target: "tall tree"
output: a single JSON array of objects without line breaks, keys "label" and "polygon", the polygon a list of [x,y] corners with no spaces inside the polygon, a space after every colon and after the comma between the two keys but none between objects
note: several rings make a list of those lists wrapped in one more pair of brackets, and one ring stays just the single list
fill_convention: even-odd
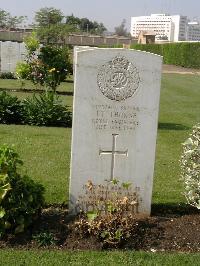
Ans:
[{"label": "tall tree", "polygon": [[35,20],[37,27],[36,31],[37,33],[38,38],[42,41],[46,42],[47,44],[57,42],[62,39],[65,35],[72,31],[74,31],[73,27],[65,24],[62,21],[64,17],[64,16],[60,9],[56,9],[52,7],[48,8],[49,7],[41,8],[41,9],[35,13]]},{"label": "tall tree", "polygon": [[61,10],[53,8],[54,7],[44,7],[46,8],[41,8],[40,10],[36,12],[35,16],[35,20],[38,26],[43,27],[57,24],[61,24],[62,21],[64,17],[63,12],[62,14]]},{"label": "tall tree", "polygon": [[85,32],[95,34],[102,34],[106,29],[103,23],[99,23],[95,21],[93,22],[91,21],[87,18],[80,18],[76,17],[72,14],[71,16],[67,16],[66,19],[66,24],[70,25],[74,25],[75,28],[83,32]]},{"label": "tall tree", "polygon": [[72,14],[73,15],[67,16],[66,17],[66,24],[69,25],[73,25],[75,28],[80,29],[80,21],[81,23],[80,18],[76,17]]},{"label": "tall tree", "polygon": [[124,18],[122,22],[120,25],[116,27],[115,28],[115,34],[119,36],[127,36],[128,35],[126,27],[126,21]]},{"label": "tall tree", "polygon": [[27,18],[26,16],[18,16],[20,17],[14,16],[15,17],[10,16],[8,19],[7,23],[7,27],[11,28],[15,28],[19,27],[19,25],[23,23]]},{"label": "tall tree", "polygon": [[63,41],[65,36],[71,32],[74,32],[75,30],[73,26],[73,25],[60,24],[56,25],[55,24],[51,24],[51,25],[43,27],[41,27],[37,28],[36,32],[38,37],[40,41],[42,41],[48,44],[52,43],[56,43],[61,40],[62,41]]},{"label": "tall tree", "polygon": [[6,29],[15,28],[19,27],[19,25],[28,17],[24,16],[10,16],[12,15],[8,12],[4,10],[0,9],[0,28]]},{"label": "tall tree", "polygon": [[10,15],[7,11],[0,9],[0,28],[6,28],[8,19]]}]

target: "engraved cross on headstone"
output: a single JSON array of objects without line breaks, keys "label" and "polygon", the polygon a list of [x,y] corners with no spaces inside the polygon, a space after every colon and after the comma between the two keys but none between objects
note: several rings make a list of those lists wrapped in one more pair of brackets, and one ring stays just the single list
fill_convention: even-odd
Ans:
[{"label": "engraved cross on headstone", "polygon": [[111,160],[111,173],[110,180],[113,180],[114,179],[114,175],[115,161],[115,156],[118,155],[128,156],[128,149],[125,151],[117,151],[116,148],[116,142],[117,136],[120,134],[112,134],[113,139],[112,140],[112,149],[111,151],[105,150],[101,150],[100,148],[99,153],[99,155],[110,154],[112,155]]}]

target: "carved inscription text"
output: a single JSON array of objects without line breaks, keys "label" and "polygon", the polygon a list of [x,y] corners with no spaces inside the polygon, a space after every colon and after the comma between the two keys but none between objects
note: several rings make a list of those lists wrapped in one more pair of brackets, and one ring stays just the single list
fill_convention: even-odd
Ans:
[{"label": "carved inscription text", "polygon": [[106,105],[100,104],[102,105],[94,105],[92,123],[93,127],[97,130],[113,130],[121,132],[122,131],[133,131],[139,124],[137,116],[138,116],[139,108],[137,107],[121,105],[115,106],[115,107],[111,105]]}]

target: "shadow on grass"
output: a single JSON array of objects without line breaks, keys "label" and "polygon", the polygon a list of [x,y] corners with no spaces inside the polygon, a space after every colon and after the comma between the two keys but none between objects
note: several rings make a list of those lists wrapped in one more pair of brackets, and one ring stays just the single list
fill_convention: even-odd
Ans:
[{"label": "shadow on grass", "polygon": [[152,204],[151,213],[154,216],[159,216],[176,215],[180,216],[194,214],[199,214],[200,212],[197,208],[191,206],[191,205],[184,203],[178,203],[180,204],[172,203],[167,203],[163,204]]},{"label": "shadow on grass", "polygon": [[[41,94],[45,92],[45,91],[41,89],[37,89],[21,88],[17,89],[16,87],[16,89],[0,88],[0,93],[1,91],[12,92],[16,92],[31,93],[39,93]],[[71,91],[56,91],[56,94],[61,95],[73,96],[74,93]]]},{"label": "shadow on grass", "polygon": [[165,130],[188,130],[191,128],[189,127],[181,124],[171,123],[167,123],[159,122],[158,127],[158,129]]}]

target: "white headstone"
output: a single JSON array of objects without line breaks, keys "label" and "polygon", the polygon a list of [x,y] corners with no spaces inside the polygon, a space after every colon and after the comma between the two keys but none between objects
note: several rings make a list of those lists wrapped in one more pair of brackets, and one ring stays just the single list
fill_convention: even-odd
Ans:
[{"label": "white headstone", "polygon": [[149,215],[151,210],[151,202],[156,141],[159,104],[162,59],[162,57],[153,54],[135,50],[119,49],[76,47],[74,51],[75,69],[75,73],[72,140],[71,166],[70,183],[70,210],[73,210],[79,197],[83,192],[83,187],[89,179],[96,184],[102,184],[106,178],[110,180],[115,178],[125,182],[132,182],[135,187],[139,188],[139,195],[141,200],[139,204],[139,212]]},{"label": "white headstone", "polygon": [[15,42],[8,41],[4,42],[0,42],[0,64],[0,71],[3,72],[15,72],[16,66],[16,64],[20,61],[24,61],[26,53],[25,43],[21,43]]},{"label": "white headstone", "polygon": [[19,43],[15,42],[8,41],[6,42],[2,42],[1,47],[1,71],[4,72],[14,72],[15,70],[16,64],[19,60],[19,56],[20,47]]}]

